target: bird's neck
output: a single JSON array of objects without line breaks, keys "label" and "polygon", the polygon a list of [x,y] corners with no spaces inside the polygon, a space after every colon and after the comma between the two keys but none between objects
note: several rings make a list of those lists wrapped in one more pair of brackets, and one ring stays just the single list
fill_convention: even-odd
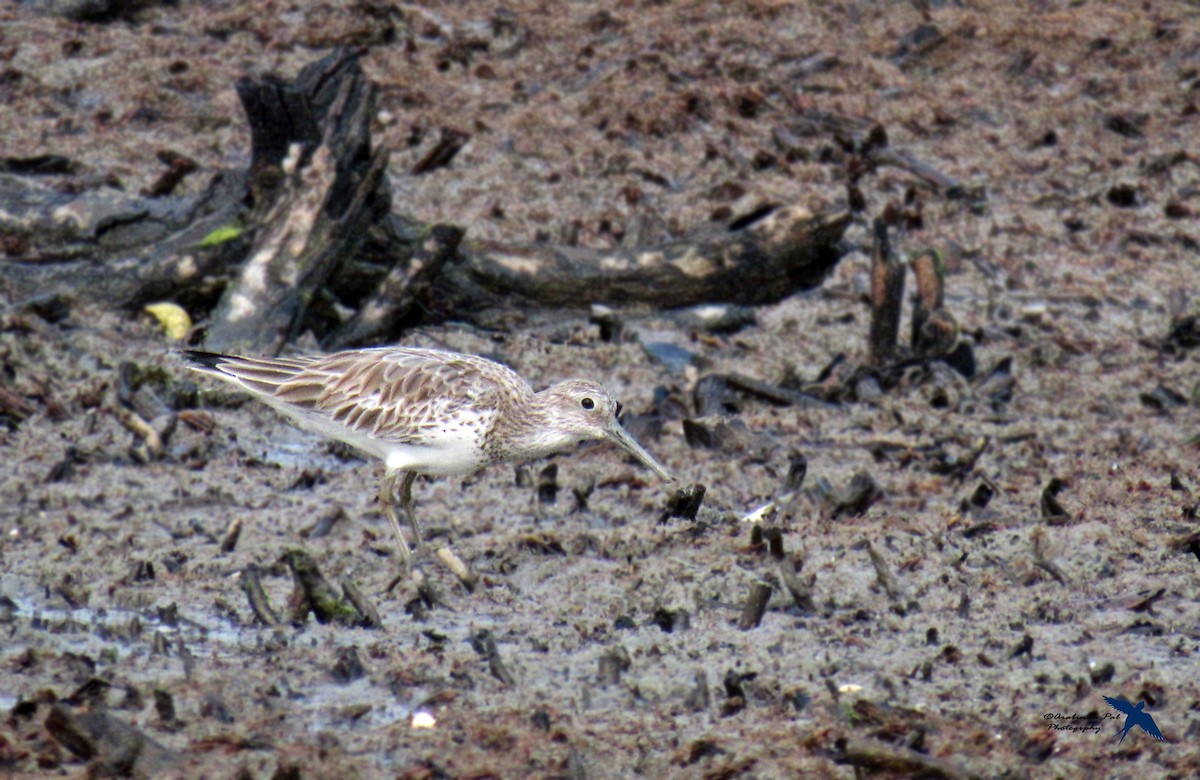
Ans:
[{"label": "bird's neck", "polygon": [[556,427],[553,413],[540,395],[531,393],[514,406],[508,413],[499,415],[494,425],[492,438],[495,456],[502,460],[524,461],[537,459],[566,449],[575,444],[574,437]]}]

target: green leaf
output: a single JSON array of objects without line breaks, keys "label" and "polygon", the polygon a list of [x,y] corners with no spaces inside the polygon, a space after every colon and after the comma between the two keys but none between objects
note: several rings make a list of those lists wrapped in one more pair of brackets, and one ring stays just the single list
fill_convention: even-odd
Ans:
[{"label": "green leaf", "polygon": [[233,240],[241,236],[244,230],[241,226],[230,224],[217,228],[204,237],[198,245],[202,248],[207,248],[219,245]]}]

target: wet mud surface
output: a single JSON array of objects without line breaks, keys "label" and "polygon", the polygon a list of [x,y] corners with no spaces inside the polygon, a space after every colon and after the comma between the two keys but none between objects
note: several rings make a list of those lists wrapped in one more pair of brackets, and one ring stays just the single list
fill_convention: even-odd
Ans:
[{"label": "wet mud surface", "polygon": [[[247,163],[249,147],[232,83],[245,72],[294,72],[336,44],[370,45],[363,64],[382,87],[378,138],[393,149],[391,177],[401,211],[467,226],[476,237],[600,244],[669,234],[771,203],[834,201],[846,195],[837,142],[795,129],[810,108],[882,122],[892,145],[987,195],[983,204],[920,190],[924,228],[896,238],[900,251],[936,246],[947,258],[947,301],[979,363],[972,379],[942,365],[913,369],[886,392],[839,405],[778,405],[734,388],[712,405],[704,377],[735,373],[785,387],[814,382],[837,355],[866,359],[868,255],[852,251],[820,290],[757,310],[752,325],[716,333],[667,313],[621,312],[625,339],[608,342],[584,312],[547,323],[515,314],[511,331],[486,333],[450,323],[406,334],[404,343],[481,353],[511,365],[536,386],[578,375],[602,381],[624,404],[643,444],[680,479],[674,487],[604,446],[517,468],[498,466],[467,479],[417,480],[417,511],[432,547],[449,545],[479,576],[473,593],[436,562],[424,567],[442,602],[430,605],[398,575],[392,539],[373,498],[382,467],[289,427],[268,409],[187,371],[156,322],[143,314],[4,303],[0,324],[0,772],[6,776],[403,777],[1015,777],[1186,776],[1197,763],[1200,536],[1195,303],[1198,249],[1200,20],[1188,4],[977,3],[935,8],[929,22],[910,4],[666,4],[455,6],[182,2],[104,24],[78,24],[13,3],[0,10],[0,157],[64,154],[78,164],[63,185],[147,187],[160,176],[164,148],[196,159],[202,171],[182,185],[199,191],[204,170]],[[377,611],[381,628],[300,617],[287,557],[306,552],[338,598],[349,581]],[[1166,740],[1134,730],[1121,742],[1103,695],[1145,702]],[[870,215],[904,198],[913,174],[885,166],[863,183]],[[471,138],[448,164],[413,176],[446,127]],[[668,516],[675,488],[706,486],[695,519]],[[244,588],[256,579],[279,624],[263,625]],[[866,474],[878,494],[857,504],[847,491]],[[167,434],[153,448],[129,411]]]}]

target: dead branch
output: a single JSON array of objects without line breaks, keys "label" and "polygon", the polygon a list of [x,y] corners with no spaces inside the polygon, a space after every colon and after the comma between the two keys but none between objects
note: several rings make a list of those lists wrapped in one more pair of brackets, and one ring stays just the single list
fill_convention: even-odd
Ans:
[{"label": "dead branch", "polygon": [[391,210],[385,151],[372,147],[369,131],[376,89],[361,72],[357,50],[341,49],[305,68],[293,83],[271,78],[241,80],[237,87],[252,130],[252,160],[248,171],[220,171],[200,198],[140,197],[103,189],[67,194],[14,176],[0,175],[0,246],[7,254],[0,262],[0,301],[15,305],[38,296],[55,294],[111,308],[134,308],[155,300],[173,299],[199,315],[213,311],[206,344],[211,349],[274,352],[302,329],[311,329],[330,348],[391,340],[401,326],[423,318],[455,318],[493,326],[516,312],[584,310],[594,303],[668,308],[710,303],[764,304],[819,285],[843,254],[842,237],[852,218],[846,207],[773,206],[661,245],[606,250],[534,244],[511,245],[462,239],[462,228],[418,222]]}]

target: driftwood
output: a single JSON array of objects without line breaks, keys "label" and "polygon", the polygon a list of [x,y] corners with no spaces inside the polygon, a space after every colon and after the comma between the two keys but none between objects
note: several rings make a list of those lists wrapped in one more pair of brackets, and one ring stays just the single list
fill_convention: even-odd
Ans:
[{"label": "driftwood", "polygon": [[371,148],[369,124],[375,113],[375,89],[362,72],[356,55],[344,52],[304,68],[294,86],[271,78],[258,81],[243,78],[238,85],[239,96],[249,118],[252,134],[251,188],[254,198],[252,221],[257,227],[248,258],[219,304],[207,333],[206,346],[220,352],[278,352],[302,325],[308,303],[344,257],[353,256],[365,238],[366,230],[391,208],[384,175],[388,159],[386,151]]},{"label": "driftwood", "polygon": [[512,245],[464,240],[462,228],[417,222],[392,209],[386,175],[387,153],[371,145],[368,122],[375,112],[375,89],[359,68],[357,51],[344,48],[305,68],[293,83],[270,78],[239,81],[238,92],[252,128],[252,161],[249,171],[219,171],[199,198],[141,197],[103,189],[74,194],[58,192],[25,178],[0,174],[0,302],[15,306],[52,294],[115,308],[134,308],[155,300],[174,299],[197,314],[211,311],[207,347],[273,353],[301,329],[310,329],[330,348],[392,339],[402,326],[423,317],[460,319],[493,326],[511,311],[585,310],[593,303],[671,308],[707,303],[766,304],[819,285],[844,252],[841,240],[852,214],[840,206],[816,213],[798,205],[772,207],[658,246],[604,250],[536,244]]}]

